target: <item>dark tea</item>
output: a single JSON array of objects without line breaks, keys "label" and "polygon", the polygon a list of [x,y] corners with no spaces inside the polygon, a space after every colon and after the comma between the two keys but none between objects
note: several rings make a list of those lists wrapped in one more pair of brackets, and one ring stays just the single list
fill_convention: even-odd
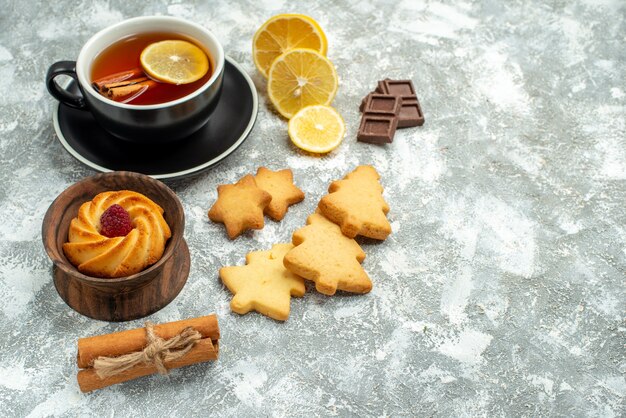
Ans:
[{"label": "dark tea", "polygon": [[[158,33],[143,33],[126,37],[116,42],[105,49],[96,56],[92,65],[91,78],[94,88],[106,97],[119,102],[137,105],[145,105],[160,104],[179,99],[197,90],[209,80],[214,68],[212,57],[199,45],[194,40],[179,34],[178,33]],[[190,42],[204,51],[208,58],[208,71],[198,80],[185,84],[175,84],[159,81],[152,78],[143,71],[140,59],[142,51],[151,44],[168,40],[178,40]]]}]

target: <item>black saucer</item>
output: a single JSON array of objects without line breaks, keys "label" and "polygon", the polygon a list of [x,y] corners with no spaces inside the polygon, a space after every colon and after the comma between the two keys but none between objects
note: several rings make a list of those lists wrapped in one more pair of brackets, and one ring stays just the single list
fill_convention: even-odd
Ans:
[{"label": "black saucer", "polygon": [[[89,112],[74,109],[62,104],[58,104],[53,116],[54,127],[60,142],[68,152],[81,162],[98,171],[103,172],[122,170],[137,172],[161,179],[180,178],[196,174],[217,164],[237,149],[249,135],[255,123],[258,107],[258,99],[255,86],[243,69],[232,58],[226,57],[223,86],[219,103],[207,124],[191,136],[175,142],[154,145],[149,147],[120,140],[102,129]],[[66,87],[73,92],[79,90],[73,81]]]}]

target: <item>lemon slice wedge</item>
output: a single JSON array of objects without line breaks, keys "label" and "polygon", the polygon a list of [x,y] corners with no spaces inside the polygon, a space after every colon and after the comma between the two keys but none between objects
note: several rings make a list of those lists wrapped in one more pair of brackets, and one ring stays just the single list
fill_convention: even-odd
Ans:
[{"label": "lemon slice wedge", "polygon": [[282,54],[292,49],[299,48],[307,48],[312,49],[326,56],[327,48],[327,40],[323,31],[317,22],[309,16],[298,14],[280,14],[269,19],[258,29],[253,38],[253,56],[254,62],[257,68],[262,75],[267,78],[269,74],[269,70],[274,60]]},{"label": "lemon slice wedge", "polygon": [[339,113],[332,107],[323,105],[306,106],[290,119],[288,126],[288,131],[290,139],[298,148],[315,153],[326,153],[336,148],[342,141],[345,134],[345,124],[343,119]]},{"label": "lemon slice wedge", "polygon": [[336,71],[332,63],[324,56],[314,50],[306,49],[294,49],[283,54],[275,59],[270,69],[268,83],[268,97],[279,113],[289,119],[301,109],[307,106],[316,105],[329,105],[335,97],[338,86],[338,79]]}]

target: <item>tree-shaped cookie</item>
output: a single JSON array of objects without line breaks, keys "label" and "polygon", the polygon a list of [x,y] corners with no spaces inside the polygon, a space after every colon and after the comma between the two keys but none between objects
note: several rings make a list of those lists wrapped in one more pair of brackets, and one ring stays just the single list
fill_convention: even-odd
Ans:
[{"label": "tree-shaped cookie", "polygon": [[376,239],[383,240],[391,233],[391,227],[386,215],[389,211],[389,207],[382,196],[383,189],[378,180],[380,176],[372,166],[359,166],[342,180],[334,181],[329,188],[329,194],[323,197],[319,203],[318,207],[325,217],[339,225],[343,234],[352,238],[358,235]]},{"label": "tree-shaped cookie", "polygon": [[257,251],[246,254],[246,266],[230,266],[221,268],[219,273],[223,282],[234,295],[230,305],[233,312],[244,314],[253,310],[277,320],[285,321],[288,317],[290,312],[290,302],[291,296],[302,297],[305,292],[304,280],[286,269],[283,264],[284,255],[293,248],[293,244],[275,244],[270,251]]},{"label": "tree-shaped cookie", "polygon": [[271,201],[265,209],[265,213],[278,222],[283,219],[290,205],[300,202],[304,199],[304,194],[293,182],[293,175],[291,169],[285,169],[277,171],[270,170],[264,167],[259,167],[255,179],[258,187],[268,192],[272,197]]},{"label": "tree-shaped cookie", "polygon": [[213,222],[224,222],[229,238],[233,239],[248,229],[262,229],[264,225],[264,219],[263,212],[265,208],[269,203],[271,199],[271,195],[257,186],[253,175],[246,175],[234,184],[219,185],[217,189],[218,193],[218,199],[208,212],[208,216]]},{"label": "tree-shaped cookie", "polygon": [[292,272],[316,283],[316,288],[321,294],[334,295],[337,289],[355,293],[367,293],[372,289],[372,283],[360,264],[365,258],[365,253],[354,239],[345,236],[337,225],[327,219],[319,213],[313,213],[307,220],[307,225],[293,233],[292,241],[295,247],[286,254],[283,261],[286,268]]}]

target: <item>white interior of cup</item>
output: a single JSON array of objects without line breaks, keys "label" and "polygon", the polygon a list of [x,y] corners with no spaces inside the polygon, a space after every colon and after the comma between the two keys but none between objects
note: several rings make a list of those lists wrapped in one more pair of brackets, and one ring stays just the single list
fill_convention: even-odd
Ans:
[{"label": "white interior of cup", "polygon": [[[187,101],[200,94],[212,85],[222,72],[224,65],[224,51],[219,41],[210,31],[195,23],[179,18],[167,16],[147,16],[129,19],[103,29],[90,38],[80,51],[76,65],[77,76],[84,92],[99,100],[121,108],[142,109],[154,109],[168,107]],[[171,32],[190,37],[212,57],[214,66],[213,73],[210,79],[201,87],[188,95],[173,101],[159,104],[147,105],[135,105],[116,102],[101,95],[91,85],[91,69],[95,57],[106,48],[121,39],[131,35],[150,32]]]}]

